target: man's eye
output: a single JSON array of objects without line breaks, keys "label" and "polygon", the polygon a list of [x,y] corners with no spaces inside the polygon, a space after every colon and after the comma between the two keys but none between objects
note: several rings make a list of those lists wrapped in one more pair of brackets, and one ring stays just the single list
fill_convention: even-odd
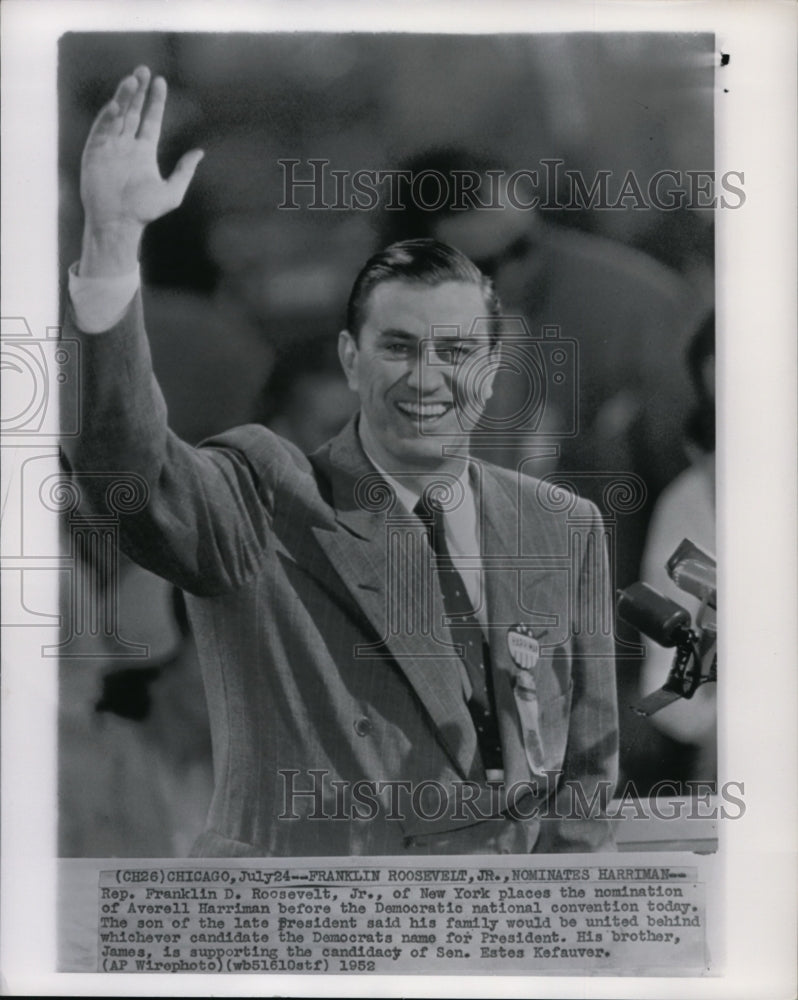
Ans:
[{"label": "man's eye", "polygon": [[439,360],[446,365],[455,365],[463,361],[475,351],[475,345],[465,342],[452,345],[440,345],[436,350]]},{"label": "man's eye", "polygon": [[386,351],[390,356],[404,358],[410,355],[410,349],[409,345],[402,343],[391,343],[386,346]]}]

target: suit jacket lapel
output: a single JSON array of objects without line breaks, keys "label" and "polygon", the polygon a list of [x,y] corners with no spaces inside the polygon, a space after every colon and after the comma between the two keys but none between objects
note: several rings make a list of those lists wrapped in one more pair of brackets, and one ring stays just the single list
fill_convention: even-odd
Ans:
[{"label": "suit jacket lapel", "polygon": [[[521,534],[522,500],[519,481],[513,485],[483,466],[480,508],[483,512],[481,532],[488,617],[488,640],[490,646],[495,695],[504,755],[505,786],[510,787],[516,783],[534,780],[523,735],[524,725],[515,691],[518,668],[511,655],[508,644],[508,634],[511,627],[524,623],[534,623],[535,616],[525,604],[524,595],[547,589],[551,582],[550,569],[546,566],[545,553],[522,552],[520,542]],[[539,566],[530,565],[530,556],[545,555]],[[537,706],[523,705],[525,716]],[[541,548],[546,545],[546,538],[541,536]],[[524,568],[519,569],[519,560],[522,555]]]},{"label": "suit jacket lapel", "polygon": [[392,659],[404,674],[432,719],[440,741],[464,778],[480,777],[475,730],[463,696],[461,662],[452,649],[453,643],[449,630],[443,623],[443,607],[422,526],[414,516],[408,514],[362,452],[354,420],[339,435],[310,459],[319,472],[329,480],[337,523],[335,529],[313,526],[315,537],[351,595],[379,637],[379,642],[356,649],[355,656]]}]

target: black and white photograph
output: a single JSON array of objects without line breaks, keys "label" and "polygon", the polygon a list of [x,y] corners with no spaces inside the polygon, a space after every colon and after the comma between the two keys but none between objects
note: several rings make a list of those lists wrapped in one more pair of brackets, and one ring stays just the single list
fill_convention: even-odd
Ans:
[{"label": "black and white photograph", "polygon": [[[778,824],[773,785],[794,785],[794,642],[776,678],[774,636],[788,633],[794,582],[775,557],[794,536],[794,420],[756,425],[794,394],[794,160],[774,164],[734,132],[742,87],[756,88],[736,40],[756,28],[766,43],[795,29],[794,8],[774,2],[734,23],[729,4],[682,5],[699,17],[634,16],[625,4],[466,8],[359,19],[351,6],[289,17],[283,5],[232,5],[229,22],[201,5],[140,5],[152,19],[105,4],[64,6],[49,26],[9,4],[16,38],[36,38],[50,69],[35,84],[10,65],[3,106],[14,139],[26,101],[46,109],[45,171],[28,178],[15,154],[2,212],[27,261],[38,255],[46,293],[32,302],[17,265],[4,267],[3,304],[4,957],[46,897],[48,939],[11,957],[20,992],[63,992],[63,976],[124,992],[238,990],[236,973],[258,974],[260,992],[339,991],[353,974],[363,995],[422,988],[414,977],[503,976],[510,996],[554,989],[574,997],[589,974],[598,991],[683,985],[701,996],[735,995],[731,858],[764,829],[773,837],[758,878],[781,884],[794,868],[794,831]],[[768,939],[773,955],[767,996],[789,995],[782,926],[795,926],[795,904]],[[753,514],[747,484],[772,474],[781,455],[784,485]],[[793,92],[780,109],[775,70],[767,81],[772,116],[795,131]],[[764,167],[787,199],[781,215],[761,193]],[[772,56],[788,84],[795,37]],[[778,720],[784,755],[762,767]],[[765,312],[747,347],[740,328]],[[737,285],[755,267],[767,281]],[[749,61],[764,59],[752,36]],[[760,350],[772,330],[773,359]]]},{"label": "black and white photograph", "polygon": [[[604,820],[479,822],[480,809],[456,811],[452,781],[484,782],[490,770],[521,797],[541,778],[537,806],[569,782],[615,795],[627,780],[642,798],[659,782],[715,784],[714,270],[713,155],[714,38],[710,35],[358,36],[301,34],[66,35],[60,42],[61,259],[68,283],[64,339],[79,344],[80,367],[63,392],[64,419],[80,429],[62,444],[70,482],[103,521],[116,512],[109,487],[119,479],[118,556],[80,507],[66,511],[66,548],[76,561],[60,667],[59,846],[61,856],[283,856],[603,850],[612,837]],[[630,707],[667,682],[675,647],[680,667],[672,704],[641,717]],[[438,489],[445,530],[410,523],[425,491]],[[412,783],[391,821],[371,787],[379,781]],[[632,625],[651,620],[648,656],[636,632],[613,626],[614,592],[629,588],[622,609]],[[687,587],[668,579],[667,562],[685,537],[702,552],[687,556]],[[413,801],[417,784],[439,782],[448,807]],[[134,313],[118,335],[102,336],[133,300]],[[724,198],[741,203],[740,177],[726,177]],[[104,236],[128,225],[132,234],[121,247]],[[613,94],[636,93],[619,108]]]}]

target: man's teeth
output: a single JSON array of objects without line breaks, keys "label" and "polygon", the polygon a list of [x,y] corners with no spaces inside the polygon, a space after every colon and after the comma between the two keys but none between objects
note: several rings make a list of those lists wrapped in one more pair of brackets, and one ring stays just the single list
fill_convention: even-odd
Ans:
[{"label": "man's teeth", "polygon": [[447,412],[450,407],[446,404],[442,403],[426,403],[400,402],[396,404],[400,410],[408,415],[415,417],[428,418],[441,416]]}]

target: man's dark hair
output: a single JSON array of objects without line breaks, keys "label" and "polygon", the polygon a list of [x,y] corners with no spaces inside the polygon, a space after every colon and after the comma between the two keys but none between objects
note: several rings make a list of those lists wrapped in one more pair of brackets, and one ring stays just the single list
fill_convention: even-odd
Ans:
[{"label": "man's dark hair", "polygon": [[[449,281],[458,281],[476,285],[483,292],[486,316],[498,320],[501,314],[501,307],[491,282],[470,259],[457,249],[432,239],[410,239],[392,244],[369,259],[356,277],[348,302],[346,320],[349,333],[357,340],[363,325],[368,299],[375,288],[381,283],[394,280],[433,287]],[[499,322],[488,324],[491,345],[495,344],[499,335]]]}]

